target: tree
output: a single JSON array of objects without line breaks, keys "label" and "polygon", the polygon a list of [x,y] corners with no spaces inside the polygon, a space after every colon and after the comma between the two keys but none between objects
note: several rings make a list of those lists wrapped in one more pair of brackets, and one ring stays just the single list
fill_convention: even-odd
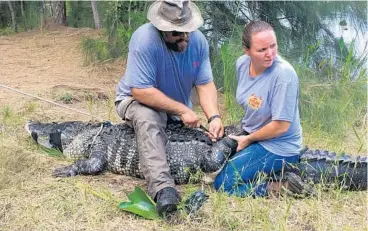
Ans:
[{"label": "tree", "polygon": [[[205,1],[200,3],[204,10],[204,18],[206,22],[206,26],[203,30],[215,53],[222,43],[229,40],[238,35],[233,33],[238,29],[243,29],[245,24],[252,20],[264,20],[271,24],[275,29],[279,43],[279,51],[288,58],[302,62],[307,62],[309,66],[314,67],[323,60],[333,57],[335,62],[343,62],[347,58],[349,53],[346,44],[341,43],[341,39],[332,32],[330,24],[337,21],[335,19],[348,19],[352,24],[356,31],[367,31],[366,17],[367,13],[367,6],[365,2],[318,2],[276,1]],[[306,60],[306,55],[309,60]]]},{"label": "tree", "polygon": [[93,17],[95,25],[96,30],[97,29],[100,29],[101,28],[101,24],[98,10],[97,5],[97,4],[96,0],[92,0],[91,3],[91,5],[93,13]]},{"label": "tree", "polygon": [[14,31],[14,32],[18,32],[18,28],[16,20],[15,12],[12,5],[11,1],[8,1],[8,5],[11,15],[12,23],[12,27]]},{"label": "tree", "polygon": [[63,25],[65,26],[67,25],[66,16],[66,8],[65,1],[52,1],[52,18],[53,18],[55,23],[59,25]]}]

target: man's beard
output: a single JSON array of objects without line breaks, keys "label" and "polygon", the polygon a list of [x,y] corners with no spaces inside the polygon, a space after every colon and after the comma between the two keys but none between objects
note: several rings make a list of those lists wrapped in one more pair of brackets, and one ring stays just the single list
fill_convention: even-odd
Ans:
[{"label": "man's beard", "polygon": [[[177,52],[184,52],[189,45],[189,40],[181,39],[177,40],[176,42],[172,43],[165,41],[166,46],[170,49]],[[188,45],[184,48],[179,46],[179,43],[183,42],[184,40],[187,44]]]}]

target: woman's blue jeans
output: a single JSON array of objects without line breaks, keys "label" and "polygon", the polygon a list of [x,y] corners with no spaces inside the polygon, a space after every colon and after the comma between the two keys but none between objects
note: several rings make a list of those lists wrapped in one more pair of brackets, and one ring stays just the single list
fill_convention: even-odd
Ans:
[{"label": "woman's blue jeans", "polygon": [[215,180],[214,185],[216,190],[222,190],[230,195],[243,196],[251,195],[256,196],[267,196],[267,182],[266,177],[271,174],[279,172],[283,169],[285,162],[291,163],[295,163],[299,161],[299,155],[289,156],[291,157],[285,157],[277,155],[268,151],[258,143],[253,143],[246,148],[235,154],[224,167]]}]

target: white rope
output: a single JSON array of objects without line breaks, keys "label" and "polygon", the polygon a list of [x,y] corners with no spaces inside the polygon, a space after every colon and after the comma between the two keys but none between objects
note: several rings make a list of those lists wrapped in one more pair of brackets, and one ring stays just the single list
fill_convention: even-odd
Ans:
[{"label": "white rope", "polygon": [[[95,142],[95,141],[100,133],[101,133],[104,127],[104,123],[102,123],[98,132],[93,138],[92,142],[90,146],[91,150],[93,146],[93,145]],[[92,152],[90,152],[90,154],[91,156]],[[90,159],[90,155],[89,157]]]},{"label": "white rope", "polygon": [[75,109],[71,108],[61,104],[54,102],[50,100],[44,99],[40,97],[32,95],[28,93],[23,92],[19,90],[6,86],[2,84],[0,84],[0,87],[2,87],[11,91],[17,92],[17,93],[31,97],[46,102],[72,111],[77,112],[81,114],[87,115],[97,119],[101,121],[105,121],[103,119],[88,113]]}]

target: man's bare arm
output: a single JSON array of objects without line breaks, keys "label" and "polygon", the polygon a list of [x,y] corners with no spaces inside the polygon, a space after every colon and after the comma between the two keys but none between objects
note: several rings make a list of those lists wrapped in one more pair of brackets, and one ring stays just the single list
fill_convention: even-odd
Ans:
[{"label": "man's bare arm", "polygon": [[216,88],[214,82],[212,82],[202,85],[197,85],[196,88],[199,98],[199,102],[207,118],[208,118],[214,115],[218,115],[219,114],[218,105],[217,93]]},{"label": "man's bare arm", "polygon": [[131,88],[133,98],[139,102],[157,110],[164,111],[170,114],[176,115],[180,116],[180,118],[186,126],[191,127],[199,127],[199,119],[197,115],[189,108],[183,104],[172,99],[168,97],[158,89],[151,87],[153,88],[146,88],[142,89],[136,88]]},{"label": "man's bare arm", "polygon": [[[201,85],[197,85],[196,87],[199,98],[199,102],[207,118],[211,118],[210,117],[215,115],[219,115],[218,105],[217,92],[214,82],[212,82],[205,84]],[[215,118],[217,119],[212,120],[209,125],[209,130],[210,134],[207,135],[209,135],[211,139],[215,140],[218,138],[223,136],[224,132],[224,126],[223,128],[222,122],[220,118]]]},{"label": "man's bare arm", "polygon": [[178,115],[180,116],[182,114],[186,112],[184,111],[191,110],[183,104],[176,101],[166,96],[166,95],[156,88],[152,87],[153,88],[146,88],[142,89],[136,88],[131,88],[132,95],[135,100],[148,106],[162,111],[165,111],[171,114]]}]

